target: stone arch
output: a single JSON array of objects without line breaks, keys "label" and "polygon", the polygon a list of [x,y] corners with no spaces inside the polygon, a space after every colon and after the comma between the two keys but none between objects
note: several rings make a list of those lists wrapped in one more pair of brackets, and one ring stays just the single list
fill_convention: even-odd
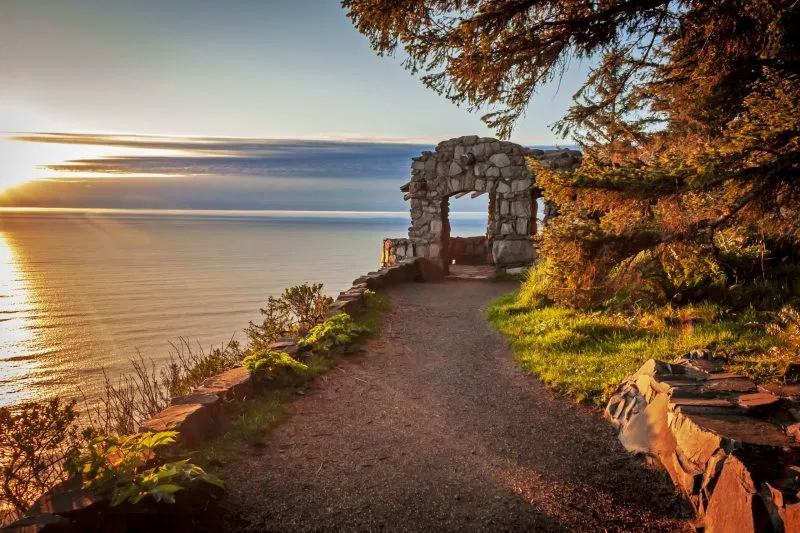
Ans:
[{"label": "stone arch", "polygon": [[[390,266],[407,259],[418,257],[424,258],[425,277],[434,278],[447,273],[450,261],[449,201],[451,197],[472,193],[473,197],[488,193],[488,213],[486,234],[480,237],[458,238],[459,242],[467,241],[468,246],[483,245],[487,262],[500,269],[527,266],[537,259],[532,237],[537,233],[537,202],[541,194],[535,185],[535,178],[526,164],[526,158],[533,158],[553,169],[567,169],[577,167],[582,159],[579,151],[564,149],[546,150],[530,149],[508,141],[476,136],[465,136],[440,142],[434,151],[424,151],[419,157],[413,158],[411,181],[401,187],[406,200],[410,201],[411,225],[408,239],[384,239],[381,266]],[[544,219],[553,214],[552,206],[545,204]]]},{"label": "stone arch", "polygon": [[428,264],[446,273],[449,265],[448,249],[449,227],[449,197],[468,193],[489,195],[489,210],[487,223],[486,244],[492,263],[501,269],[531,264],[536,258],[532,237],[536,232],[536,208],[539,195],[532,175],[524,158],[529,157],[546,160],[552,168],[572,167],[580,157],[579,152],[568,150],[545,151],[528,149],[517,144],[492,138],[465,136],[440,142],[433,152],[427,150],[413,160],[411,181],[401,188],[410,202],[411,220],[409,239],[413,256],[425,258]]}]

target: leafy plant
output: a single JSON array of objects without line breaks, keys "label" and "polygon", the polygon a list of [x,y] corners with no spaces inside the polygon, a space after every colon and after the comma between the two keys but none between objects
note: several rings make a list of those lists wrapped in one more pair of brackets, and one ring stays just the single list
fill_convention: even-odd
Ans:
[{"label": "leafy plant", "polygon": [[329,351],[336,347],[344,346],[350,344],[355,338],[364,333],[368,333],[368,328],[359,324],[347,313],[340,313],[311,329],[307,335],[298,342],[298,347],[304,349],[309,349],[315,351]]},{"label": "leafy plant", "polygon": [[156,502],[175,503],[175,493],[184,488],[182,484],[200,482],[209,483],[216,486],[223,487],[221,480],[207,473],[200,467],[190,463],[188,459],[151,466],[156,460],[155,449],[174,443],[178,435],[174,430],[156,433],[145,433],[124,437],[102,435],[96,436],[89,442],[87,455],[72,458],[69,465],[72,472],[82,475],[85,488],[110,498],[112,506],[116,506],[126,501],[135,504],[149,496]]},{"label": "leafy plant", "polygon": [[75,400],[64,405],[58,398],[45,402],[31,402],[12,409],[0,408],[0,487],[0,522],[22,515],[35,500],[51,487],[65,478],[64,461],[73,453],[78,441],[76,421]]},{"label": "leafy plant", "polygon": [[249,349],[254,350],[263,349],[280,337],[298,334],[322,322],[333,300],[331,297],[322,294],[323,284],[315,283],[310,285],[306,283],[285,289],[280,297],[269,297],[266,306],[260,310],[263,318],[260,324],[251,323],[245,331],[249,340]]},{"label": "leafy plant", "polygon": [[263,349],[248,356],[242,361],[244,366],[252,372],[259,372],[274,375],[286,371],[293,371],[302,373],[308,370],[308,366],[296,360],[286,353],[273,350]]}]

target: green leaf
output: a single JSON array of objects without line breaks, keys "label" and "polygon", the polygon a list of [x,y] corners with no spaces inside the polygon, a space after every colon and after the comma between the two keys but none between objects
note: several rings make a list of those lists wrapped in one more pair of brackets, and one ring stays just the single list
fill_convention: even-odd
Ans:
[{"label": "green leaf", "polygon": [[183,490],[183,487],[175,484],[161,484],[163,485],[158,485],[150,492],[156,491],[166,493],[174,493],[178,491]]}]

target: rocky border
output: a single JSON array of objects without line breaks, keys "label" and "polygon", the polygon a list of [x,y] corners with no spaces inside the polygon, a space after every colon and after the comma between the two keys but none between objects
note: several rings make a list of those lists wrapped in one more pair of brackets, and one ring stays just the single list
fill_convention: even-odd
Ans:
[{"label": "rocky border", "polygon": [[[207,379],[189,394],[171,399],[171,405],[161,412],[140,424],[139,432],[157,432],[171,430],[180,432],[179,440],[182,445],[193,446],[215,436],[223,425],[222,402],[252,394],[258,385],[249,371],[243,367],[235,367]],[[2,532],[27,533],[68,530],[68,518],[73,519],[77,513],[94,512],[105,503],[81,488],[79,483],[73,478],[55,487],[38,499],[27,516],[3,528]],[[410,258],[398,262],[394,265],[369,273],[354,280],[352,287],[340,293],[326,314],[326,319],[341,313],[353,314],[365,308],[366,302],[366,290],[377,290],[421,279],[421,258]],[[270,344],[268,348],[293,355],[297,354],[299,338],[286,338]]]},{"label": "rocky border", "polygon": [[706,350],[696,350],[670,363],[650,360],[619,386],[606,407],[606,414],[618,431],[620,441],[631,452],[645,454],[663,467],[692,504],[697,516],[696,527],[709,533],[796,532],[800,530],[800,386],[758,386],[747,377],[724,372],[725,360]]}]

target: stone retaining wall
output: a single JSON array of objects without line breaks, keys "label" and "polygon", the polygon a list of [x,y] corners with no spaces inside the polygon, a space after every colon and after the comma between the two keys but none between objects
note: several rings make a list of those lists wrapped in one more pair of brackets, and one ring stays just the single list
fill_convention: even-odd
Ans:
[{"label": "stone retaining wall", "polygon": [[[223,372],[206,380],[196,389],[184,396],[173,398],[170,406],[160,413],[140,424],[139,432],[179,431],[181,445],[194,446],[216,435],[223,424],[222,401],[245,397],[255,392],[258,385],[248,370],[240,366]],[[99,499],[81,488],[79,484],[72,479],[57,486],[39,499],[28,516],[2,529],[9,532],[22,533],[45,531],[81,531],[72,526],[77,515],[92,512],[96,513]],[[365,291],[381,289],[407,282],[418,281],[421,277],[421,258],[402,259],[390,266],[357,278],[349,289],[340,293],[330,308],[326,319],[341,313],[353,314],[363,309],[366,302]],[[270,344],[269,348],[295,356],[298,352],[298,338],[286,338]]]},{"label": "stone retaining wall", "polygon": [[650,360],[620,385],[607,406],[606,413],[619,431],[619,439],[629,451],[646,454],[662,465],[675,483],[689,499],[695,509],[698,526],[708,533],[800,532],[800,386],[757,386],[748,378],[723,371],[724,360],[713,356],[707,351],[694,351],[671,363]]}]

